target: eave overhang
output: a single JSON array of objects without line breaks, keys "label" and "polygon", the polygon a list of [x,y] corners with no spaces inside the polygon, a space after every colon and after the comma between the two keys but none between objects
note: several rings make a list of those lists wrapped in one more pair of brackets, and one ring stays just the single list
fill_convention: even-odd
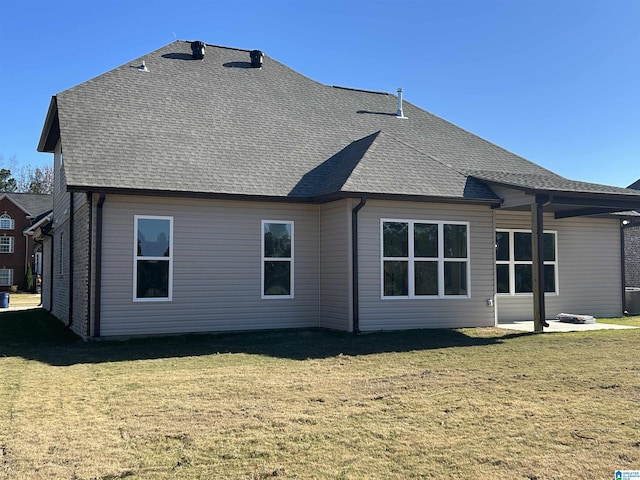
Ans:
[{"label": "eave overhang", "polygon": [[38,152],[53,153],[60,138],[60,130],[58,114],[57,101],[56,96],[53,96],[51,100],[37,149]]}]

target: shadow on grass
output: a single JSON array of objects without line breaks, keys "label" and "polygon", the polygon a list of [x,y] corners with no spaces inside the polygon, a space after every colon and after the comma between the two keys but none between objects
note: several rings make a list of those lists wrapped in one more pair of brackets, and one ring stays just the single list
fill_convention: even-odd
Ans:
[{"label": "shadow on grass", "polygon": [[491,337],[473,337],[456,330],[434,329],[374,333],[361,335],[317,329],[305,330],[271,330],[241,333],[191,334],[174,336],[135,338],[129,340],[94,342],[85,342],[70,331],[57,319],[42,309],[0,313],[0,356],[25,358],[57,366],[80,364],[207,355],[217,353],[243,353],[299,360],[327,358],[342,354],[351,356],[395,352],[497,344],[507,339],[529,335],[528,333],[517,333]]}]

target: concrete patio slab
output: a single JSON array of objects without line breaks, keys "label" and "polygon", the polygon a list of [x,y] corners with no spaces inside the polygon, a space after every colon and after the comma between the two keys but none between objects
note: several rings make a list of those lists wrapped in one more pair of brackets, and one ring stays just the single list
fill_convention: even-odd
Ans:
[{"label": "concrete patio slab", "polygon": [[[566,332],[587,331],[596,330],[619,329],[631,329],[640,328],[640,327],[602,323],[586,324],[579,324],[562,322],[557,320],[547,320],[549,327],[544,327],[544,332]],[[534,332],[534,321],[516,321],[518,322],[500,323],[496,327],[512,330],[528,332]]]}]

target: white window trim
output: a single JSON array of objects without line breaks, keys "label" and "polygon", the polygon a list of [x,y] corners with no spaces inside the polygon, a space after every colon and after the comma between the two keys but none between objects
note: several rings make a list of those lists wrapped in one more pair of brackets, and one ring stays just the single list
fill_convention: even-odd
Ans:
[{"label": "white window trim", "polygon": [[[534,261],[516,261],[515,256],[514,233],[528,233],[533,235],[532,230],[522,229],[496,229],[495,232],[509,233],[509,260],[496,260],[495,265],[509,265],[509,292],[497,293],[497,273],[493,273],[496,275],[496,295],[503,297],[532,297],[534,292],[516,292],[515,277],[515,265],[532,265]],[[544,265],[554,265],[555,288],[555,292],[544,292],[546,296],[559,296],[558,251],[558,232],[555,230],[543,230],[543,233],[550,233],[554,234],[555,261],[544,261]]]},{"label": "white window trim", "polygon": [[[14,230],[15,228],[15,220],[6,212],[1,215],[0,216],[0,229],[5,230]],[[3,222],[7,222],[8,220],[9,226],[7,227],[3,226]]]},{"label": "white window trim", "polygon": [[[381,218],[380,223],[380,295],[383,300],[418,299],[466,299],[471,298],[471,261],[470,238],[470,222],[457,221],[398,219]],[[429,260],[438,262],[438,295],[415,295],[415,265],[413,234],[415,223],[438,225],[438,257]],[[384,257],[384,233],[383,226],[385,222],[409,223],[409,257]],[[384,261],[408,261],[408,296],[384,296]],[[444,225],[465,225],[467,229],[467,258],[444,258]],[[466,263],[467,289],[467,295],[445,295],[444,262]],[[426,258],[420,257],[416,261],[422,261]]]},{"label": "white window trim", "polygon": [[[260,235],[261,241],[261,287],[260,285],[261,298],[266,300],[273,299],[294,299],[295,271],[294,264],[295,252],[295,244],[294,240],[295,236],[294,231],[294,221],[286,220],[261,220],[261,227]],[[277,257],[264,257],[264,230],[265,224],[285,224],[290,225],[291,233],[291,255],[289,258]],[[285,261],[290,262],[290,295],[265,295],[264,292],[265,268],[265,260],[272,261]]]},{"label": "white window trim", "polygon": [[[0,280],[0,285],[3,286],[11,286],[13,283],[13,269],[3,268],[1,270],[0,268],[0,272],[4,273],[7,272],[8,276],[8,283],[2,283]],[[0,273],[0,278],[1,280],[2,276]]]},{"label": "white window trim", "polygon": [[[134,222],[133,263],[133,302],[168,302],[172,301],[173,287],[173,246],[174,242],[173,217],[169,216],[134,215]],[[168,220],[170,225],[169,237],[169,257],[138,256],[137,252],[138,234],[138,219],[164,220]],[[169,262],[168,285],[168,297],[147,297],[137,298],[137,262],[140,260],[160,260]]]},{"label": "white window trim", "polygon": [[[1,236],[0,237],[4,243],[4,239],[9,239],[7,246],[8,250],[7,251],[1,250],[0,249],[0,253],[6,254],[10,254],[14,253],[15,249],[15,238],[6,234]],[[3,248],[6,244],[2,243],[2,247],[0,247],[1,248]]]}]

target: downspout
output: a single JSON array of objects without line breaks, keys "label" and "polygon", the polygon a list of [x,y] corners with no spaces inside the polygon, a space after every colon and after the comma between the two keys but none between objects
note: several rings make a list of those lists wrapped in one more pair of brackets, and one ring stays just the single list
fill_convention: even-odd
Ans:
[{"label": "downspout", "polygon": [[96,248],[95,279],[95,302],[94,325],[94,337],[100,337],[101,306],[101,278],[102,244],[103,212],[103,207],[106,197],[105,192],[100,192],[98,202],[96,206],[96,216]]},{"label": "downspout", "polygon": [[74,236],[74,194],[70,192],[69,203],[69,254],[68,258],[69,264],[69,304],[68,311],[69,319],[66,327],[69,328],[73,325],[74,303],[73,299],[74,289]]},{"label": "downspout", "polygon": [[358,260],[358,212],[366,205],[366,197],[364,194],[361,198],[360,203],[352,209],[352,279],[353,301],[353,334],[360,334],[359,321],[359,284],[358,279],[359,275]]},{"label": "downspout", "polygon": [[89,210],[88,215],[88,242],[87,275],[87,308],[86,331],[86,336],[91,337],[91,317],[92,307],[91,302],[92,288],[92,253],[93,211],[93,192],[87,192],[87,201]]},{"label": "downspout", "polygon": [[[48,311],[52,314],[53,306],[54,281],[54,274],[55,276],[54,267],[54,253],[55,251],[54,236],[49,233],[44,233],[44,235],[50,237],[51,241],[50,258],[50,281],[49,302],[49,306]],[[43,276],[43,283],[44,281],[44,274]]]}]

